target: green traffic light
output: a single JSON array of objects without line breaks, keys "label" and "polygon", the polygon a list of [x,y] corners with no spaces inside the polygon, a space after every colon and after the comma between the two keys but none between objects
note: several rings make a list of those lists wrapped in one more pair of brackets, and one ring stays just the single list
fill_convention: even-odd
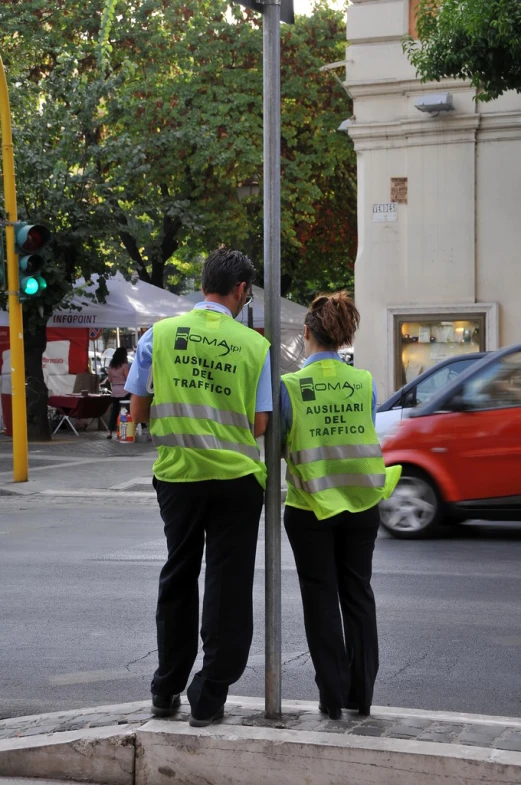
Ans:
[{"label": "green traffic light", "polygon": [[21,288],[23,293],[29,295],[33,295],[37,293],[40,287],[37,278],[29,277],[22,280],[21,284]]},{"label": "green traffic light", "polygon": [[19,221],[14,224],[15,228],[15,251],[18,256],[18,265],[20,285],[20,295],[26,297],[40,296],[47,287],[47,282],[42,274],[46,259],[39,253],[43,247],[47,245],[51,238],[50,230],[45,226],[38,224],[31,225],[26,222]]}]

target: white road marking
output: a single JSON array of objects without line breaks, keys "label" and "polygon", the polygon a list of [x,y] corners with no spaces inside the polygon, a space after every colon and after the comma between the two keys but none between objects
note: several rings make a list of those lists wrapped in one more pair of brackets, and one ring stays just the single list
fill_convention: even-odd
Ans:
[{"label": "white road marking", "polygon": [[125,482],[110,486],[110,490],[124,490],[130,488],[134,485],[152,485],[152,476],[151,474],[144,477],[136,477],[130,480],[125,481]]},{"label": "white road marking", "polygon": [[[65,468],[72,466],[76,466],[106,463],[113,463],[119,461],[126,461],[134,464],[140,461],[145,461],[149,462],[151,459],[156,457],[156,453],[151,453],[146,455],[133,457],[125,456],[114,456],[106,458],[91,458],[81,459],[71,458],[61,462],[53,464],[52,463],[44,466],[30,467],[30,473],[33,474],[34,472],[47,471],[50,469]],[[12,469],[6,471],[0,472],[0,477],[12,475]]]}]

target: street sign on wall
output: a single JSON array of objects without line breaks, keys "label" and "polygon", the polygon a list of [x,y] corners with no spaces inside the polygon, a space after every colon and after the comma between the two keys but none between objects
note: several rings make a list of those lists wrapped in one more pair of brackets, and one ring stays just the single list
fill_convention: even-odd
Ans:
[{"label": "street sign on wall", "polygon": [[[281,0],[280,5],[280,21],[290,24],[294,24],[294,17],[293,0]],[[251,8],[261,13],[264,11],[264,3],[260,0],[235,0],[244,6]]]},{"label": "street sign on wall", "polygon": [[393,202],[388,203],[374,203],[373,207],[372,222],[396,222],[398,218],[397,203]]}]

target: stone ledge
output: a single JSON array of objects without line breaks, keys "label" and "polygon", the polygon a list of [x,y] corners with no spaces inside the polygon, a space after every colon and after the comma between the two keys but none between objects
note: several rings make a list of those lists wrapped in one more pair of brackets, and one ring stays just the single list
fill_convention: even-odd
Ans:
[{"label": "stone ledge", "polygon": [[316,702],[290,700],[283,703],[283,716],[277,720],[265,720],[263,698],[229,696],[224,722],[202,729],[193,729],[186,723],[189,707],[184,699],[180,712],[168,720],[150,719],[150,701],[97,707],[1,720],[0,730],[11,736],[0,742],[0,775],[80,780],[107,785],[266,785],[293,785],[297,782],[311,782],[315,785],[504,785],[518,785],[521,781],[521,719],[460,713],[373,706],[373,715],[367,719],[346,711],[341,721],[331,721],[319,714]]},{"label": "stone ledge", "polygon": [[134,785],[135,741],[134,729],[123,730],[118,726],[30,736],[0,741],[0,776],[79,780],[106,785]]},{"label": "stone ledge", "polygon": [[215,725],[201,730],[159,720],[153,720],[136,732],[136,762],[135,785],[267,785],[285,785],[298,782],[309,782],[315,785],[431,785],[481,785],[488,782],[497,785],[519,785],[521,770],[521,753],[466,747],[460,745],[341,735],[331,733],[267,728]]}]

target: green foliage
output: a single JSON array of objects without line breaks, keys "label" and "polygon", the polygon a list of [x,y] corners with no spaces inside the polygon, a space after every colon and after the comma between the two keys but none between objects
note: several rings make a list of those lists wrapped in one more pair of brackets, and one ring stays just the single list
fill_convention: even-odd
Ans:
[{"label": "green foliage", "polygon": [[[0,49],[7,71],[12,105],[20,219],[47,224],[54,231],[46,292],[39,302],[43,309],[27,304],[26,323],[37,328],[69,291],[78,275],[102,274],[100,297],[104,296],[104,277],[119,269],[130,275],[135,269],[143,280],[179,291],[186,277],[197,277],[201,258],[220,242],[251,250],[262,277],[262,17],[221,0],[71,0],[14,0],[0,5]],[[295,26],[282,26],[282,259],[285,289],[301,300],[328,286],[350,284],[356,246],[355,187],[355,156],[347,138],[336,131],[347,110],[345,93],[331,75],[319,71],[320,66],[345,57],[344,16],[319,0],[312,18],[298,17]],[[250,179],[259,182],[260,194],[241,204],[237,198],[237,186]]]},{"label": "green foliage", "polygon": [[112,27],[114,20],[117,0],[106,0],[102,14],[98,44],[98,67],[101,75],[106,73],[112,48],[109,41]]},{"label": "green foliage", "polygon": [[404,49],[423,81],[439,80],[445,77],[461,78],[470,81],[478,90],[478,100],[490,101],[510,89],[521,93],[521,3],[517,0],[434,0],[421,0],[417,18],[418,41],[408,37],[404,40]]}]

